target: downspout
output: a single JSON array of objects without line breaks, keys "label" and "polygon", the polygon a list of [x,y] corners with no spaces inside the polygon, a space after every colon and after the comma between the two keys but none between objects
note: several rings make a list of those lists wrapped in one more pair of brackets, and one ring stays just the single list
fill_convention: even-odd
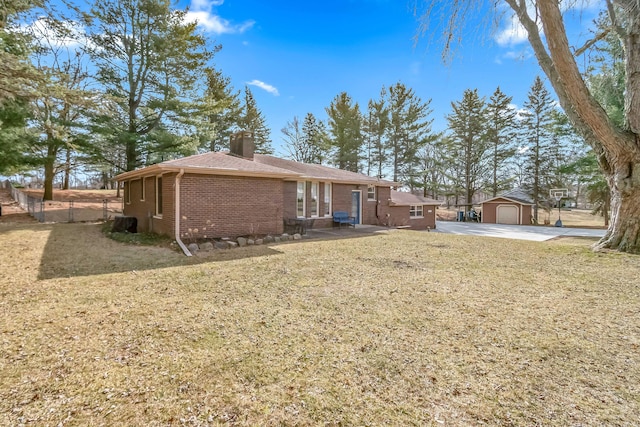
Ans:
[{"label": "downspout", "polygon": [[191,252],[187,248],[182,241],[180,237],[180,221],[181,217],[180,210],[180,185],[181,179],[184,174],[184,169],[180,169],[180,173],[176,176],[175,185],[175,217],[174,221],[175,225],[175,238],[178,244],[183,251],[186,256],[192,256]]}]

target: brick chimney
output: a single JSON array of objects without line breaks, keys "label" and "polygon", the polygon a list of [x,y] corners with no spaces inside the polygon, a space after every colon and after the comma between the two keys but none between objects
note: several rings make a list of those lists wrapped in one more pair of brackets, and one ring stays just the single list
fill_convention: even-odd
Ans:
[{"label": "brick chimney", "polygon": [[255,148],[253,132],[247,131],[241,131],[231,135],[230,140],[230,154],[236,156],[248,159],[253,160]]}]

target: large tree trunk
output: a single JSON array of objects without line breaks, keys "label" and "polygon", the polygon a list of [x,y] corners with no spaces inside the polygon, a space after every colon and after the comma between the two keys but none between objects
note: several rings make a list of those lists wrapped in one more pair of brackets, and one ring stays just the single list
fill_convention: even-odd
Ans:
[{"label": "large tree trunk", "polygon": [[49,142],[47,150],[47,155],[44,162],[44,189],[43,200],[53,200],[53,182],[55,175],[54,170],[57,151],[54,146],[55,142],[51,141],[51,136]]},{"label": "large tree trunk", "polygon": [[67,147],[66,152],[65,165],[64,169],[63,190],[69,190],[70,180],[71,158],[71,149]]},{"label": "large tree trunk", "polygon": [[545,48],[537,25],[528,14],[525,3],[515,0],[505,0],[517,13],[520,21],[527,31],[529,40],[540,65],[552,84],[562,107],[574,126],[592,147],[609,184],[611,192],[611,222],[605,237],[593,248],[598,249],[606,248],[629,252],[640,253],[640,14],[632,2],[612,0],[626,10],[626,28],[619,32],[625,47],[626,78],[625,113],[627,129],[618,129],[609,120],[605,111],[590,94],[581,74],[569,45],[558,0],[537,0],[539,15],[548,44]]},{"label": "large tree trunk", "polygon": [[[640,163],[631,164],[624,163],[617,168],[617,172],[607,177],[611,193],[611,219],[607,233],[600,242],[593,246],[597,249],[615,249],[626,252],[640,253]],[[605,203],[603,209],[606,222],[608,204]]]},{"label": "large tree trunk", "polygon": [[46,159],[44,167],[44,189],[43,200],[53,200],[53,189],[54,169],[54,165],[52,160]]}]

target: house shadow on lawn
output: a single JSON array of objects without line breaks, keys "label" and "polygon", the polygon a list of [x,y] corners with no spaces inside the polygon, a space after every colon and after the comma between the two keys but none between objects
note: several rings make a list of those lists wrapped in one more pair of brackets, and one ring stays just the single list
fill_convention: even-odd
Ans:
[{"label": "house shadow on lawn", "polygon": [[283,253],[268,245],[221,250],[217,250],[187,258],[182,252],[164,247],[127,244],[114,241],[105,236],[101,230],[102,224],[75,223],[73,224],[54,224],[34,225],[34,230],[47,231],[49,234],[43,249],[39,268],[38,279],[42,280],[147,270],[180,266],[196,265],[205,263],[230,261],[239,259],[268,256],[279,256]]}]

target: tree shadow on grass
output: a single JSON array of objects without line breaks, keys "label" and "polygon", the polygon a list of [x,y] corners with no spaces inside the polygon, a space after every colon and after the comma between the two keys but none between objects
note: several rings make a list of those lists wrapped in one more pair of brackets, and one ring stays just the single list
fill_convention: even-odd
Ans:
[{"label": "tree shadow on grass", "polygon": [[[37,224],[32,226],[35,231],[48,232],[46,242],[36,240],[30,244],[43,245],[38,275],[39,280],[67,277],[74,277],[147,270],[170,267],[194,265],[205,263],[220,262],[256,257],[283,255],[276,249],[265,245],[214,251],[187,258],[183,253],[169,248],[127,244],[114,241],[101,234],[101,224],[75,223],[73,224]],[[26,225],[21,229],[27,229]]]}]

